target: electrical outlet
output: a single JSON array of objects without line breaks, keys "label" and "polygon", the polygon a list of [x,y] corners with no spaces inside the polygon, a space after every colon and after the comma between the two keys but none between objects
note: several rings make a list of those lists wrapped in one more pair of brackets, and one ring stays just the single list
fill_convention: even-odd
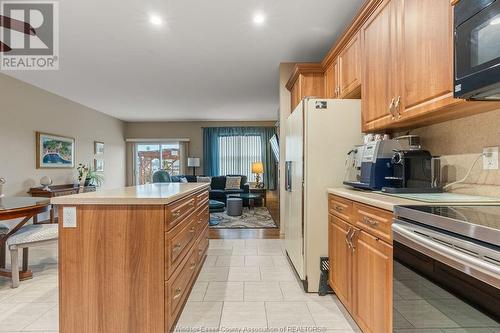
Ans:
[{"label": "electrical outlet", "polygon": [[499,155],[499,148],[498,146],[496,147],[487,147],[483,149],[483,169],[486,170],[498,170],[499,166],[498,153]]}]

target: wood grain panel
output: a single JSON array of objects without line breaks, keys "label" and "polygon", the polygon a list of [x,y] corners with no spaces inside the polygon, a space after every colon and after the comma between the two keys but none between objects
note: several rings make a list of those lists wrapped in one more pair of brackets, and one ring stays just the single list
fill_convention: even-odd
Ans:
[{"label": "wood grain panel", "polygon": [[387,333],[392,332],[392,303],[393,299],[392,294],[393,290],[392,286],[393,278],[393,254],[392,247],[379,239],[370,235],[364,231],[356,232],[355,241],[354,278],[353,288],[354,292],[354,305],[356,318],[359,325],[362,329],[364,333]]},{"label": "wood grain panel", "polygon": [[97,206],[77,206],[77,228],[64,228],[64,213],[59,214],[62,221],[59,225],[59,279],[60,291],[59,310],[60,333],[130,333],[143,332],[145,328],[152,333],[164,333],[164,230],[165,212],[163,206]]},{"label": "wood grain panel", "polygon": [[337,196],[329,194],[329,213],[334,215],[344,220],[344,221],[353,223],[355,222],[351,222],[353,219],[352,215],[353,211],[353,202],[347,199]]},{"label": "wood grain panel", "polygon": [[390,110],[390,105],[392,100],[395,96],[394,87],[395,56],[396,48],[394,35],[395,25],[395,13],[393,4],[393,0],[384,0],[373,14],[361,29],[362,57],[363,57],[362,68],[362,94],[363,98],[362,109],[362,122],[364,131],[369,131],[375,128],[383,127],[391,123],[392,117]]},{"label": "wood grain panel", "polygon": [[338,94],[338,66],[337,61],[335,61],[332,63],[326,68],[324,76],[325,82],[324,84],[325,88],[325,98],[334,99],[339,97]]},{"label": "wood grain panel", "polygon": [[339,76],[339,91],[340,95],[339,98],[357,98],[361,97],[361,61],[360,42],[359,33],[353,36],[353,37],[339,55],[338,59],[340,71]]}]

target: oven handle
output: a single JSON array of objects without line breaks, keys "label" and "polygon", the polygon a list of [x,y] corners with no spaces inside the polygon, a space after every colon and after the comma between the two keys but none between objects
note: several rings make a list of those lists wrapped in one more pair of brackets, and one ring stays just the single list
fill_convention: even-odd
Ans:
[{"label": "oven handle", "polygon": [[432,257],[461,271],[469,274],[497,288],[500,288],[500,267],[478,259],[474,257],[440,244],[416,233],[408,230],[400,221],[394,220],[392,225],[393,235],[393,239],[398,242]]}]

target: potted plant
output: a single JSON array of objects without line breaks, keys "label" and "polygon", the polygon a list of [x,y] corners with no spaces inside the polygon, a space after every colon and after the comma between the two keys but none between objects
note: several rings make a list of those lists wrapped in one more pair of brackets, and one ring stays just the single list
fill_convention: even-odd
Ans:
[{"label": "potted plant", "polygon": [[100,187],[104,181],[104,177],[100,174],[92,167],[85,164],[80,163],[77,168],[78,174],[78,181],[81,187],[82,186],[89,186],[91,185],[95,186]]}]

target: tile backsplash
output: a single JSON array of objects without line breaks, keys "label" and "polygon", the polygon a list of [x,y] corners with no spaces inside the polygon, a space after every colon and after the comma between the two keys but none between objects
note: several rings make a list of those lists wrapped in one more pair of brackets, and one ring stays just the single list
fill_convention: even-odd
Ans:
[{"label": "tile backsplash", "polygon": [[[489,112],[420,128],[412,130],[409,134],[416,134],[421,136],[421,142],[424,148],[428,150],[434,155],[441,156],[442,172],[443,183],[449,183],[463,178],[473,163],[482,152],[484,147],[500,146],[500,110]],[[454,186],[452,191],[469,194],[500,196],[500,170],[483,170],[483,162],[481,157],[464,184]]]}]

